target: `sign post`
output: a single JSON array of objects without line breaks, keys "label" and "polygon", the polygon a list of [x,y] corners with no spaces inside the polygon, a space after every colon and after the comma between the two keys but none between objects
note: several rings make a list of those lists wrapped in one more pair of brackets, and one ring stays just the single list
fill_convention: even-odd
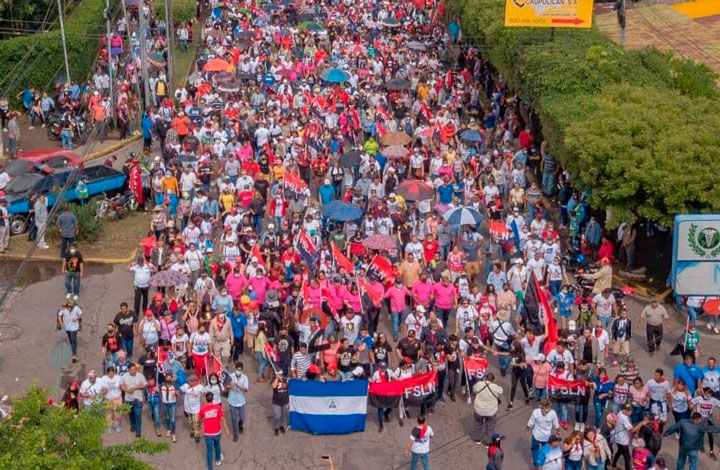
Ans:
[{"label": "sign post", "polygon": [[720,296],[720,214],[712,215],[680,215],[675,217],[674,225],[671,282],[672,287],[676,295],[689,296]]},{"label": "sign post", "polygon": [[556,28],[588,28],[592,27],[593,0],[506,0],[505,19],[504,26],[509,27],[533,27]]}]

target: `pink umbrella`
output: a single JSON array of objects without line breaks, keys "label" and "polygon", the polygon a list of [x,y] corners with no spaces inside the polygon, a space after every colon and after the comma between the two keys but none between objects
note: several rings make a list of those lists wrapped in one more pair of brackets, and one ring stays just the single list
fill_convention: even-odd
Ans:
[{"label": "pink umbrella", "polygon": [[403,158],[407,156],[409,152],[404,146],[400,145],[391,145],[381,151],[382,155],[389,158]]},{"label": "pink umbrella", "polygon": [[395,240],[388,236],[377,234],[370,236],[363,241],[363,245],[367,248],[374,250],[392,250],[396,248]]}]

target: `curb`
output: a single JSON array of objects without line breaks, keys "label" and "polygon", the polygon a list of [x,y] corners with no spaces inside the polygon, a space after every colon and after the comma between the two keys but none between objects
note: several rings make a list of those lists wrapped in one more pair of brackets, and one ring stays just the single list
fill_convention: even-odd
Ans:
[{"label": "curb", "polygon": [[[127,258],[108,258],[88,257],[84,257],[84,262],[94,264],[102,264],[106,265],[125,264],[130,263],[136,259],[138,249],[136,247]],[[60,261],[60,258],[56,256],[44,255],[34,255],[26,259],[29,261],[50,261],[55,262]],[[7,254],[2,255],[2,259],[9,260],[23,260],[27,257],[23,255]]]},{"label": "curb", "polygon": [[95,152],[89,154],[84,157],[84,161],[91,161],[116,151],[128,145],[141,139],[141,135],[133,135],[125,140],[109,146]]}]

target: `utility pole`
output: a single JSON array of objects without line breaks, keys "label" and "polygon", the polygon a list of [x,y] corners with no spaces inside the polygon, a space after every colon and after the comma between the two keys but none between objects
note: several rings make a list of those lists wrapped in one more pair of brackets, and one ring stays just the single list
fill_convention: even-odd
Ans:
[{"label": "utility pole", "polygon": [[109,90],[110,94],[110,108],[109,116],[112,122],[115,124],[115,117],[116,113],[114,88],[115,88],[114,84],[115,76],[112,63],[111,42],[111,21],[110,0],[106,0],[106,8],[105,13],[106,25],[107,43],[108,65],[108,72],[110,79],[110,86]]},{"label": "utility pole", "polygon": [[618,23],[620,27],[620,42],[621,46],[625,47],[626,37],[626,0],[616,0],[615,7],[617,14]]},{"label": "utility pole", "polygon": [[[172,87],[173,79],[173,65],[174,49],[173,45],[174,41],[174,33],[172,13],[172,0],[165,0],[165,7],[166,33],[168,72],[168,81],[169,87]],[[174,92],[172,89],[170,92]]]},{"label": "utility pole", "polygon": [[61,31],[62,42],[64,57],[65,66],[67,83],[69,84],[71,79],[70,77],[70,73],[65,34],[63,16],[63,8],[61,0],[57,0],[59,13],[59,20]]},{"label": "utility pole", "polygon": [[139,20],[139,35],[141,59],[141,68],[143,84],[145,108],[151,107],[151,93],[149,88],[146,52],[145,48],[146,42],[146,21],[144,13],[144,2],[138,2]]}]

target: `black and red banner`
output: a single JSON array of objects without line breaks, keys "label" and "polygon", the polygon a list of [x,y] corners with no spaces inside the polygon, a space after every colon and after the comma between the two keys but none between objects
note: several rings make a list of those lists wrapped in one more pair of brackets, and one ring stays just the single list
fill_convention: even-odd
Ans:
[{"label": "black and red banner", "polygon": [[582,398],[587,396],[588,392],[587,383],[583,380],[570,380],[561,378],[553,375],[548,376],[547,390],[550,398],[557,401],[572,401],[578,398]]},{"label": "black and red banner", "polygon": [[374,275],[384,284],[390,283],[394,280],[394,276],[392,264],[389,260],[379,255],[375,255],[371,261],[367,268],[367,275]]},{"label": "black and red banner", "polygon": [[470,357],[466,357],[464,360],[464,366],[466,373],[468,377],[472,381],[482,380],[484,377],[487,369],[488,363],[487,359],[483,358]]},{"label": "black and red banner", "polygon": [[372,405],[379,408],[398,408],[401,398],[405,406],[420,406],[437,392],[437,371],[432,371],[409,378],[400,380],[378,382],[369,384],[368,394]]}]

